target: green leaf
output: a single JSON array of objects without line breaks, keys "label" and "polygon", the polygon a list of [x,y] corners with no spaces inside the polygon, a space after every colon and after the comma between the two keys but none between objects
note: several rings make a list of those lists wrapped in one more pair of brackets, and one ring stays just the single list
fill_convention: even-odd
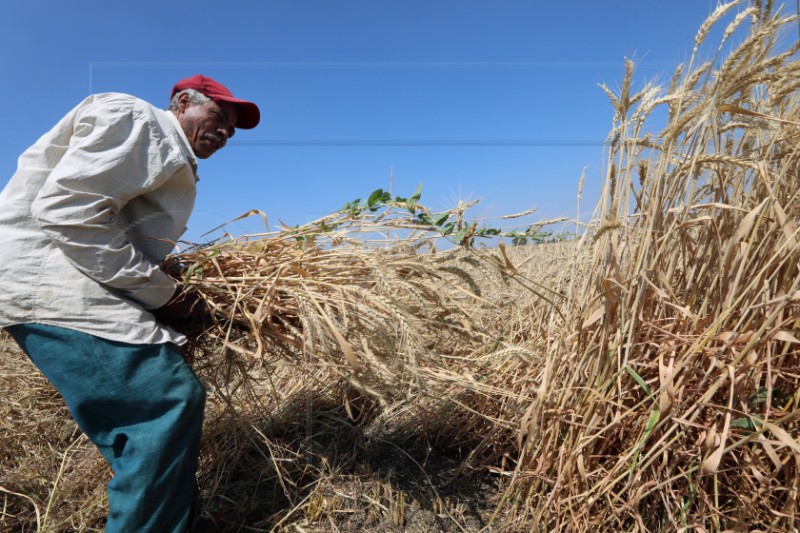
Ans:
[{"label": "green leaf", "polygon": [[658,406],[655,406],[649,417],[648,421],[645,428],[644,439],[646,439],[654,428],[658,422],[660,418],[660,410]]},{"label": "green leaf", "polygon": [[383,199],[383,194],[384,194],[383,190],[379,188],[379,189],[375,190],[370,196],[367,203],[369,207],[370,207],[374,206],[377,202]]},{"label": "green leaf", "polygon": [[660,419],[660,409],[657,404],[656,404],[651,412],[643,433],[636,447],[636,453],[632,461],[629,471],[629,475],[632,475],[638,464],[641,452],[649,437],[653,430],[656,426]]},{"label": "green leaf", "polygon": [[350,202],[345,203],[342,209],[344,211],[351,210],[358,207],[358,206],[361,201],[360,197]]},{"label": "green leaf", "polygon": [[446,212],[439,215],[435,218],[434,218],[432,223],[437,226],[440,226],[449,219],[450,215],[450,212]]},{"label": "green leaf", "polygon": [[448,222],[441,230],[441,234],[445,236],[446,236],[452,233],[455,228],[455,223],[453,222]]},{"label": "green leaf", "polygon": [[648,386],[642,377],[637,373],[630,367],[626,365],[624,368],[633,378],[644,390],[648,396],[652,397],[652,394]]},{"label": "green leaf", "polygon": [[495,235],[499,235],[501,232],[501,230],[496,228],[489,228],[482,226],[475,230],[474,235],[483,237]]},{"label": "green leaf", "polygon": [[755,427],[751,420],[747,417],[741,417],[743,418],[738,418],[730,422],[731,427],[741,428],[747,430],[755,430]]},{"label": "green leaf", "polygon": [[461,244],[470,228],[464,227],[457,233],[452,237],[453,242],[458,243],[456,244]]},{"label": "green leaf", "polygon": [[416,203],[420,200],[422,192],[422,182],[420,182],[414,194],[409,198],[409,202],[412,203]]},{"label": "green leaf", "polygon": [[[769,390],[765,387],[761,386],[758,391],[749,398],[750,405],[756,405],[765,403],[769,394]],[[780,396],[780,391],[776,389],[773,392],[773,397],[777,397]]]},{"label": "green leaf", "polygon": [[184,284],[188,285],[190,280],[194,277],[197,277],[198,279],[202,279],[203,267],[202,263],[198,262],[195,262],[188,268],[184,276]]}]

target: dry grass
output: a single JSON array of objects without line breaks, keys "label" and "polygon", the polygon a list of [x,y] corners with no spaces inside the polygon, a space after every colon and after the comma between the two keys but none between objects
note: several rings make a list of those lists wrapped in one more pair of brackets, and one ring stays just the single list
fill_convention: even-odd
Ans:
[{"label": "dry grass", "polygon": [[[194,366],[210,391],[199,477],[203,494],[202,513],[225,531],[671,531],[797,531],[800,346],[799,148],[800,122],[797,48],[779,38],[798,22],[765,2],[721,6],[698,31],[692,59],[663,88],[652,84],[635,93],[635,64],[630,61],[620,94],[607,91],[616,109],[615,125],[609,136],[604,194],[589,231],[577,242],[518,248],[474,248],[435,252],[414,219],[396,211],[340,212],[303,227],[225,241],[177,255],[170,265],[213,307],[214,323],[193,339]],[[0,385],[1,529],[19,531],[99,531],[104,511],[102,483],[110,475],[96,452],[77,434],[55,393],[14,350],[1,360]],[[716,55],[724,46],[705,42],[715,25],[725,24],[724,42],[746,33],[730,54],[703,61],[704,47]],[[651,125],[668,117],[660,134]]]},{"label": "dry grass", "polygon": [[97,523],[98,512],[102,514],[105,503],[104,484],[110,477],[110,471],[99,452],[79,432],[59,395],[27,359],[16,350],[12,340],[3,333],[0,338],[0,429],[0,531],[84,531],[86,523]]}]

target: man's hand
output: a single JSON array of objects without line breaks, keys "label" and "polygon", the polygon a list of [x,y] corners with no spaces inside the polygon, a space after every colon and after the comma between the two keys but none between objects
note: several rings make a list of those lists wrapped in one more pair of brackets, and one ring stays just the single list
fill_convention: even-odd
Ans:
[{"label": "man's hand", "polygon": [[204,301],[199,297],[198,293],[189,288],[182,287],[178,287],[170,300],[163,306],[152,311],[159,321],[170,323],[178,322],[189,323],[193,322],[200,323],[204,323],[209,317],[208,309]]},{"label": "man's hand", "polygon": [[165,324],[171,328],[187,337],[188,342],[181,347],[181,354],[190,365],[195,358],[200,339],[213,322],[208,306],[195,290],[180,285],[169,301],[163,306],[152,311],[157,320]]}]

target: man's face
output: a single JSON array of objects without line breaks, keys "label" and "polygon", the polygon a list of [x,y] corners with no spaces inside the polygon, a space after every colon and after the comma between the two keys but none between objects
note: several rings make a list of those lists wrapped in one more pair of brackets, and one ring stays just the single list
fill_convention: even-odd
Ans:
[{"label": "man's face", "polygon": [[235,106],[227,102],[218,102],[210,101],[203,104],[192,104],[187,94],[180,98],[176,115],[192,147],[195,156],[201,159],[208,158],[219,149],[225,146],[228,139],[233,136],[235,130],[234,126],[238,120],[238,113]]}]

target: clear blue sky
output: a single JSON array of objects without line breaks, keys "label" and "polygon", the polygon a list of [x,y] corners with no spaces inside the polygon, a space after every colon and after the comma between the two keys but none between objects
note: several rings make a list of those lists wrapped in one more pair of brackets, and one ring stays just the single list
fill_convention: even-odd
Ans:
[{"label": "clear blue sky", "polygon": [[[259,103],[263,121],[256,130],[240,131],[226,148],[201,164],[199,194],[187,237],[195,241],[206,231],[251,209],[264,210],[274,228],[278,221],[304,224],[380,187],[387,189],[392,171],[395,194],[409,195],[423,182],[423,203],[437,210],[452,207],[458,199],[481,199],[473,216],[495,216],[536,208],[538,219],[575,215],[576,189],[582,169],[588,167],[583,206],[590,214],[601,184],[602,143],[611,126],[613,110],[598,83],[619,87],[625,57],[639,58],[637,86],[653,78],[669,76],[677,64],[688,59],[697,29],[716,5],[716,0],[646,0],[537,2],[532,0],[280,0],[176,3],[141,0],[137,2],[5,0],[0,21],[0,63],[4,126],[0,146],[0,186],[13,175],[18,155],[84,97],[93,92],[125,91],[165,108],[172,84],[178,79],[202,72],[227,85],[236,95]],[[230,225],[233,234],[260,230],[261,224],[253,220]]]}]

